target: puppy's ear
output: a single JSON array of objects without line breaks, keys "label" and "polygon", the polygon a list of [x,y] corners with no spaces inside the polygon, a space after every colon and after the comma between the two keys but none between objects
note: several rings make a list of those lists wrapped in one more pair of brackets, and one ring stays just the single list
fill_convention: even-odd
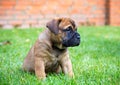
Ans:
[{"label": "puppy's ear", "polygon": [[70,21],[74,28],[76,26],[75,23],[76,22],[72,20]]},{"label": "puppy's ear", "polygon": [[47,29],[48,27],[50,31],[55,34],[58,34],[59,30],[59,24],[61,21],[61,19],[54,19],[50,21],[46,24]]}]

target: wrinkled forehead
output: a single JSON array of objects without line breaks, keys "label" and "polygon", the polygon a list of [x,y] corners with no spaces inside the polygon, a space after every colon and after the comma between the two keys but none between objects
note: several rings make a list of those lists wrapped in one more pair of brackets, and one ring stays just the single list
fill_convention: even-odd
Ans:
[{"label": "wrinkled forehead", "polygon": [[73,30],[74,29],[76,28],[75,22],[71,19],[67,18],[63,18],[60,23],[59,26],[60,28],[65,29],[66,29],[66,28],[71,26]]}]

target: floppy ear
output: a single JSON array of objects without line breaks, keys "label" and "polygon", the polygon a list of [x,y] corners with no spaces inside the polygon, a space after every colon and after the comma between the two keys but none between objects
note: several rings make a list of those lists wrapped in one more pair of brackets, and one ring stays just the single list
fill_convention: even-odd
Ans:
[{"label": "floppy ear", "polygon": [[50,31],[55,34],[58,34],[59,30],[59,23],[62,21],[59,19],[54,19],[50,21],[46,24],[47,29],[48,27]]},{"label": "floppy ear", "polygon": [[72,20],[70,21],[74,28],[76,26],[75,23],[76,22]]}]

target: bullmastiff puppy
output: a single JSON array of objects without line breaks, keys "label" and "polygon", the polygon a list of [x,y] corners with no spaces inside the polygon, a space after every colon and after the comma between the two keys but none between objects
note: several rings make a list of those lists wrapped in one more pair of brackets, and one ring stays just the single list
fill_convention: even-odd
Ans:
[{"label": "bullmastiff puppy", "polygon": [[58,18],[50,21],[46,24],[47,29],[39,35],[39,36],[35,43],[31,48],[26,57],[24,60],[23,65],[23,70],[30,72],[34,72],[38,79],[45,79],[47,74],[47,73],[52,72],[59,73],[61,71],[65,74],[71,77],[75,76],[74,75],[72,68],[72,66],[68,51],[68,47],[78,46],[80,43],[80,36],[78,32],[77,33],[77,28],[74,21],[72,19],[68,18]]}]

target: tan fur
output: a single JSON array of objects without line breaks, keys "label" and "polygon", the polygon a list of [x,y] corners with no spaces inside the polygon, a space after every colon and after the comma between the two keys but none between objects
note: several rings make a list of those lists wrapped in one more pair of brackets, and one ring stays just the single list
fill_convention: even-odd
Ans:
[{"label": "tan fur", "polygon": [[[46,78],[46,74],[49,72],[53,72],[58,73],[61,71],[61,68],[63,72],[71,77],[75,76],[74,75],[73,71],[72,70],[72,66],[71,61],[69,57],[69,54],[67,48],[62,46],[61,39],[61,38],[65,36],[65,34],[61,31],[60,30],[58,35],[56,35],[53,33],[48,29],[46,30],[42,33],[39,36],[39,37],[35,43],[30,50],[24,61],[23,65],[23,69],[26,71],[33,72],[35,72],[36,76],[40,79],[42,79]],[[59,28],[65,29],[67,27],[65,26],[71,25],[75,31],[76,28],[71,24],[71,19],[67,18],[61,18],[61,21],[62,19],[60,26],[59,24]],[[64,50],[60,50],[56,49],[59,48],[59,49],[63,49]],[[58,47],[56,48],[54,48],[53,45],[56,47]],[[56,20],[58,20],[57,18]],[[73,24],[73,21],[72,22]]]}]

